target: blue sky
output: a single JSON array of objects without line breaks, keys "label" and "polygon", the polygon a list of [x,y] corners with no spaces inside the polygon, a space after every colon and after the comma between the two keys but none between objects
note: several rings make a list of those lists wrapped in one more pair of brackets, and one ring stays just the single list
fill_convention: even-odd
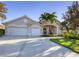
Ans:
[{"label": "blue sky", "polygon": [[42,13],[47,12],[51,12],[49,13],[56,12],[57,18],[59,21],[63,21],[62,16],[62,14],[68,9],[66,8],[72,4],[72,1],[2,1],[7,5],[5,6],[9,9],[8,10],[6,14],[7,18],[6,20],[10,20],[15,19],[24,15],[25,15],[29,17],[34,20],[39,21],[39,18]]}]

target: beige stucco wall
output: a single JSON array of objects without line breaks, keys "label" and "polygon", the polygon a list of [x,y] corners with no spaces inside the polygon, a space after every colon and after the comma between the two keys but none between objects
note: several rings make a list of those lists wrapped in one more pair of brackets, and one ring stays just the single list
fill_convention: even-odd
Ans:
[{"label": "beige stucco wall", "polygon": [[39,23],[35,23],[27,19],[23,18],[24,19],[15,20],[11,22],[5,24],[6,27],[40,27],[40,24]]},{"label": "beige stucco wall", "polygon": [[[20,20],[15,20],[11,22],[5,24],[6,27],[27,27],[27,24],[28,20],[24,19],[18,19]],[[27,21],[27,22],[26,23],[26,21]]]},{"label": "beige stucco wall", "polygon": [[30,21],[27,19],[18,19],[20,20],[16,20],[12,22],[8,23],[5,24],[6,28],[9,27],[27,27],[25,28],[32,27],[30,28],[35,27],[33,28],[37,27],[35,28],[40,27],[41,28],[40,24],[39,23],[35,23],[31,21]]},{"label": "beige stucco wall", "polygon": [[[55,33],[53,34],[60,35],[61,33],[61,26],[59,22],[55,21],[52,23],[49,21],[43,21],[41,25],[43,27],[47,25],[51,25],[55,27],[55,29],[54,27],[52,31]],[[49,29],[49,28],[46,28],[48,33]]]}]

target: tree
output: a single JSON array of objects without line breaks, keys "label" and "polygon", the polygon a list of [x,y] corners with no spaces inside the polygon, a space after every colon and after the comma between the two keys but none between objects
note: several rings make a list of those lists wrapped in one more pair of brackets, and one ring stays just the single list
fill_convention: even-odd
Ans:
[{"label": "tree", "polygon": [[[40,19],[40,23],[42,23],[50,21],[52,23],[56,20],[57,16],[56,17],[55,12],[51,13],[43,12],[45,13],[41,14]],[[51,27],[51,25],[49,25],[49,30],[50,34],[52,34]]]},{"label": "tree", "polygon": [[0,2],[0,18],[2,19],[6,19],[6,17],[5,13],[7,12],[7,8],[6,8],[4,3]]},{"label": "tree", "polygon": [[62,29],[66,29],[67,32],[69,32],[69,28],[67,23],[68,22],[65,21],[61,22],[62,28]]},{"label": "tree", "polygon": [[[6,19],[6,17],[5,13],[7,12],[7,8],[5,8],[5,4],[0,2],[0,19],[3,20],[1,19]],[[5,31],[4,29],[0,29],[0,36],[4,35]]]},{"label": "tree", "polygon": [[[76,20],[77,18],[79,22],[79,5],[77,1],[76,1],[74,2],[73,2],[71,6],[68,7],[68,11],[66,11],[66,12],[63,16],[64,20],[65,18],[64,22],[67,22],[64,24],[67,31],[69,31],[69,29],[71,29],[75,30],[76,28],[77,22],[76,24],[77,21]],[[62,23],[62,25],[63,25],[63,24]],[[66,25],[67,25],[67,26],[66,27]]]},{"label": "tree", "polygon": [[57,16],[56,17],[55,12],[51,13],[44,12],[44,14],[41,14],[40,19],[40,21],[44,20],[47,21],[51,21],[51,22],[55,21]]}]

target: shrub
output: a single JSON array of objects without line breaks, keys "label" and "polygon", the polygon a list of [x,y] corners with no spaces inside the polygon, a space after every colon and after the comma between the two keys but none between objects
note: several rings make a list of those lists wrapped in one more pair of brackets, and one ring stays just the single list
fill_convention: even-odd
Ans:
[{"label": "shrub", "polygon": [[67,32],[63,32],[62,35],[64,38],[69,39],[76,39],[77,37],[74,31],[71,31]]},{"label": "shrub", "polygon": [[59,42],[61,43],[65,41],[66,40],[60,39]]},{"label": "shrub", "polygon": [[79,40],[75,40],[75,43],[79,45]]},{"label": "shrub", "polygon": [[5,34],[5,30],[4,29],[0,29],[0,36],[3,36]]},{"label": "shrub", "polygon": [[76,34],[75,37],[77,39],[79,39],[79,34]]}]

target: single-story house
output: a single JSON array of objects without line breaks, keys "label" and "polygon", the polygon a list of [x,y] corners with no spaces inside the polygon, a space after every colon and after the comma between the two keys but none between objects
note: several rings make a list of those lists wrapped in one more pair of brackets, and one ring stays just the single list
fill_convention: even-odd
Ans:
[{"label": "single-story house", "polygon": [[[5,24],[5,35],[14,36],[20,35],[18,36],[22,35],[25,36],[23,35],[28,36],[38,36],[43,35],[43,28],[41,24],[40,23],[33,20],[26,16],[21,16],[23,17],[20,17],[16,19],[6,22],[3,23],[4,26]],[[59,29],[60,31],[60,25],[59,24],[57,25],[56,23],[57,26],[55,30],[53,30],[57,33],[55,34],[60,34]]]}]

